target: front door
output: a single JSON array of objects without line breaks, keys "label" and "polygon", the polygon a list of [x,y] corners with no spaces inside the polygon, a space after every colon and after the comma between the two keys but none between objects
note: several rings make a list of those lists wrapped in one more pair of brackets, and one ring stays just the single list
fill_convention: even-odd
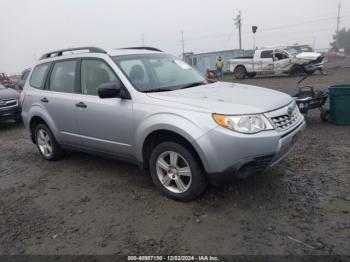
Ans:
[{"label": "front door", "polygon": [[274,68],[275,74],[281,74],[288,71],[291,64],[291,62],[288,53],[282,50],[275,50],[274,53]]},{"label": "front door", "polygon": [[132,113],[132,100],[128,99],[114,98],[103,99],[99,98],[97,90],[101,84],[116,81],[120,81],[114,72],[105,61],[98,59],[90,59],[86,58],[81,61],[81,94],[77,106],[77,114],[80,136],[82,140],[83,147],[91,150],[125,156],[132,155],[133,122]]}]

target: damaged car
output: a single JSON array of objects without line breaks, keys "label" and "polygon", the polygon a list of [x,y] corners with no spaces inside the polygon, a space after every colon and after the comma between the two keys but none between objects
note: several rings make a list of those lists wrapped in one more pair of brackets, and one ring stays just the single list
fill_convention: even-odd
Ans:
[{"label": "damaged car", "polygon": [[276,75],[287,74],[290,76],[297,76],[305,74],[311,75],[316,71],[323,73],[324,59],[323,55],[319,53],[309,52],[296,53],[288,52],[288,49],[276,48],[269,49],[257,49],[252,57],[243,57],[231,59],[229,61],[229,68],[236,79],[243,79],[247,77],[252,78],[258,75],[269,75],[271,74]]}]

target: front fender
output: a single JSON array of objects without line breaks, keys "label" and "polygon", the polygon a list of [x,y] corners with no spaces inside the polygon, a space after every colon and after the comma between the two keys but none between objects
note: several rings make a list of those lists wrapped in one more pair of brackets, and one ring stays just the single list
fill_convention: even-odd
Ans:
[{"label": "front fender", "polygon": [[198,114],[196,122],[184,116],[176,114],[170,113],[156,113],[158,114],[153,114],[144,119],[140,125],[136,128],[134,144],[135,146],[135,155],[138,161],[143,162],[143,156],[142,152],[144,143],[147,137],[153,132],[159,130],[163,130],[175,132],[185,138],[189,142],[191,143],[198,153],[202,151],[198,147],[196,140],[210,130],[215,127],[215,122],[211,123],[200,125],[198,123],[201,117],[208,117],[208,114]]}]

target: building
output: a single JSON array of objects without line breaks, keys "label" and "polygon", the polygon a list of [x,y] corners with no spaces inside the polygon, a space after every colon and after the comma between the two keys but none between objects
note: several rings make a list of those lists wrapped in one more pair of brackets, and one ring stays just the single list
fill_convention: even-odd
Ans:
[{"label": "building", "polygon": [[252,56],[254,52],[254,50],[245,50],[233,49],[231,50],[218,51],[203,53],[195,54],[191,52],[189,53],[185,53],[184,56],[184,61],[191,65],[203,74],[205,73],[207,69],[212,70],[216,69],[215,68],[216,59],[220,56],[221,56],[225,63],[224,64],[224,72],[229,71],[229,68],[228,61],[233,58],[245,56]]}]

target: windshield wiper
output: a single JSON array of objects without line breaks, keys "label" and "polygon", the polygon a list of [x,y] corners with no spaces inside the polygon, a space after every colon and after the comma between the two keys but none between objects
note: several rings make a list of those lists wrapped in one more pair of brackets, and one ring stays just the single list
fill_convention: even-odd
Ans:
[{"label": "windshield wiper", "polygon": [[157,89],[153,89],[142,91],[145,93],[160,92],[173,91],[172,89],[166,88],[155,88]]},{"label": "windshield wiper", "polygon": [[180,89],[184,89],[193,87],[207,84],[208,83],[204,81],[200,81],[198,82],[194,82],[186,85],[180,88]]}]

